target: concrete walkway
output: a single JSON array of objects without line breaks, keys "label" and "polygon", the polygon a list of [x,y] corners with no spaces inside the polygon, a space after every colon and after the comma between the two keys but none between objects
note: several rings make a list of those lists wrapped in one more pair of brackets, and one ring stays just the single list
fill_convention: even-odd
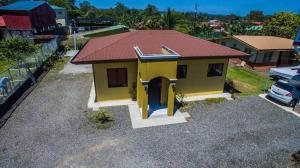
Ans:
[{"label": "concrete walkway", "polygon": [[167,109],[161,109],[156,111],[147,119],[142,119],[142,115],[140,110],[137,104],[133,105],[128,105],[132,126],[134,129],[139,128],[151,127],[158,126],[174,124],[185,123],[187,122],[186,118],[188,118],[191,116],[187,113],[183,113],[179,111],[179,110],[175,112],[175,115],[171,117],[169,116],[167,116]]},{"label": "concrete walkway", "polygon": [[76,65],[69,62],[64,66],[64,68],[58,73],[61,74],[75,74],[88,73],[92,73],[92,65],[88,64],[80,65]]},{"label": "concrete walkway", "polygon": [[87,64],[77,65],[73,64],[70,62],[73,57],[76,56],[79,51],[80,50],[73,50],[69,51],[63,56],[67,57],[71,57],[70,61],[66,64],[65,64],[63,69],[58,73],[61,74],[75,74],[88,73],[92,73],[92,66],[91,64]]},{"label": "concrete walkway", "polygon": [[212,98],[224,98],[228,100],[233,100],[232,97],[233,96],[229,93],[223,93],[221,94],[212,94],[208,95],[196,96],[190,96],[184,97],[183,101],[188,102],[196,101],[200,101]]}]

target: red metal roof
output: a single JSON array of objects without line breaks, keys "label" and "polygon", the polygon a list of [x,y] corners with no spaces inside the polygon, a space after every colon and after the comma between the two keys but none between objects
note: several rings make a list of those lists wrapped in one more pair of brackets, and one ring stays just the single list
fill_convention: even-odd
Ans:
[{"label": "red metal roof", "polygon": [[132,60],[137,59],[137,57],[133,47],[138,46],[144,54],[161,54],[161,46],[163,45],[173,50],[179,54],[183,58],[223,57],[231,57],[246,56],[247,54],[239,51],[216,44],[211,42],[188,35],[171,30],[144,30],[140,31],[136,31],[109,36],[91,39],[88,43],[71,62],[76,63],[88,63],[104,61]]},{"label": "red metal roof", "polygon": [[0,16],[0,27],[6,27],[6,23],[5,22],[3,16]]}]

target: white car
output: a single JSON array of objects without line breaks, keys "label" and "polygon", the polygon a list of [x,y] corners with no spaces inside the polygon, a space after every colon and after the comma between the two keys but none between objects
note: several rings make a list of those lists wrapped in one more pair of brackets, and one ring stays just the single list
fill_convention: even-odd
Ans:
[{"label": "white car", "polygon": [[292,80],[280,80],[271,86],[271,87],[268,91],[268,96],[281,102],[291,107],[293,107],[297,104],[300,99],[300,82]]}]

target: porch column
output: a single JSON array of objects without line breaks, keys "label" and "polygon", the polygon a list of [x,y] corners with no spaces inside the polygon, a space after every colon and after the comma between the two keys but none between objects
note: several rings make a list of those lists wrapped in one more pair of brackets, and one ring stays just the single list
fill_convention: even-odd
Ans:
[{"label": "porch column", "polygon": [[174,114],[174,106],[175,96],[175,92],[176,80],[171,80],[168,88],[168,113],[167,111],[168,116],[173,116]]},{"label": "porch column", "polygon": [[143,119],[147,119],[148,117],[148,82],[142,82],[143,86],[142,93],[142,97],[141,95],[142,99],[142,117]]}]

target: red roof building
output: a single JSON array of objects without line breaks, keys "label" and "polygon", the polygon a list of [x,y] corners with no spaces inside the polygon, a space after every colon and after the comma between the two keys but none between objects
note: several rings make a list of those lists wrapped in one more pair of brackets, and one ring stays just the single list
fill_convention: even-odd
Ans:
[{"label": "red roof building", "polygon": [[[224,85],[226,77],[229,58],[233,58],[247,56],[245,53],[185,34],[169,30],[147,30],[143,31],[137,31],[92,39],[87,44],[71,62],[78,64],[93,64],[94,88],[92,95],[96,95],[89,100],[102,101],[114,101],[114,104],[125,105],[124,102],[130,102],[123,100],[130,99],[137,100],[135,108],[137,110],[132,117],[147,119],[158,110],[163,115],[174,116],[176,109],[174,103],[178,93],[183,94],[185,98],[192,100],[196,100],[198,96],[213,94],[222,94],[224,91]],[[93,102],[89,102],[89,108],[93,108],[100,104],[96,103],[93,107]]]},{"label": "red roof building", "polygon": [[6,27],[6,24],[3,17],[1,15],[0,17],[0,27]]},{"label": "red roof building", "polygon": [[9,38],[15,36],[21,36],[27,38],[34,39],[33,36],[36,35],[45,35],[43,34],[50,35],[54,33],[51,33],[57,29],[56,20],[56,16],[55,12],[49,5],[46,1],[18,1],[9,5],[0,7],[0,27],[6,27],[2,29],[4,38]]}]

